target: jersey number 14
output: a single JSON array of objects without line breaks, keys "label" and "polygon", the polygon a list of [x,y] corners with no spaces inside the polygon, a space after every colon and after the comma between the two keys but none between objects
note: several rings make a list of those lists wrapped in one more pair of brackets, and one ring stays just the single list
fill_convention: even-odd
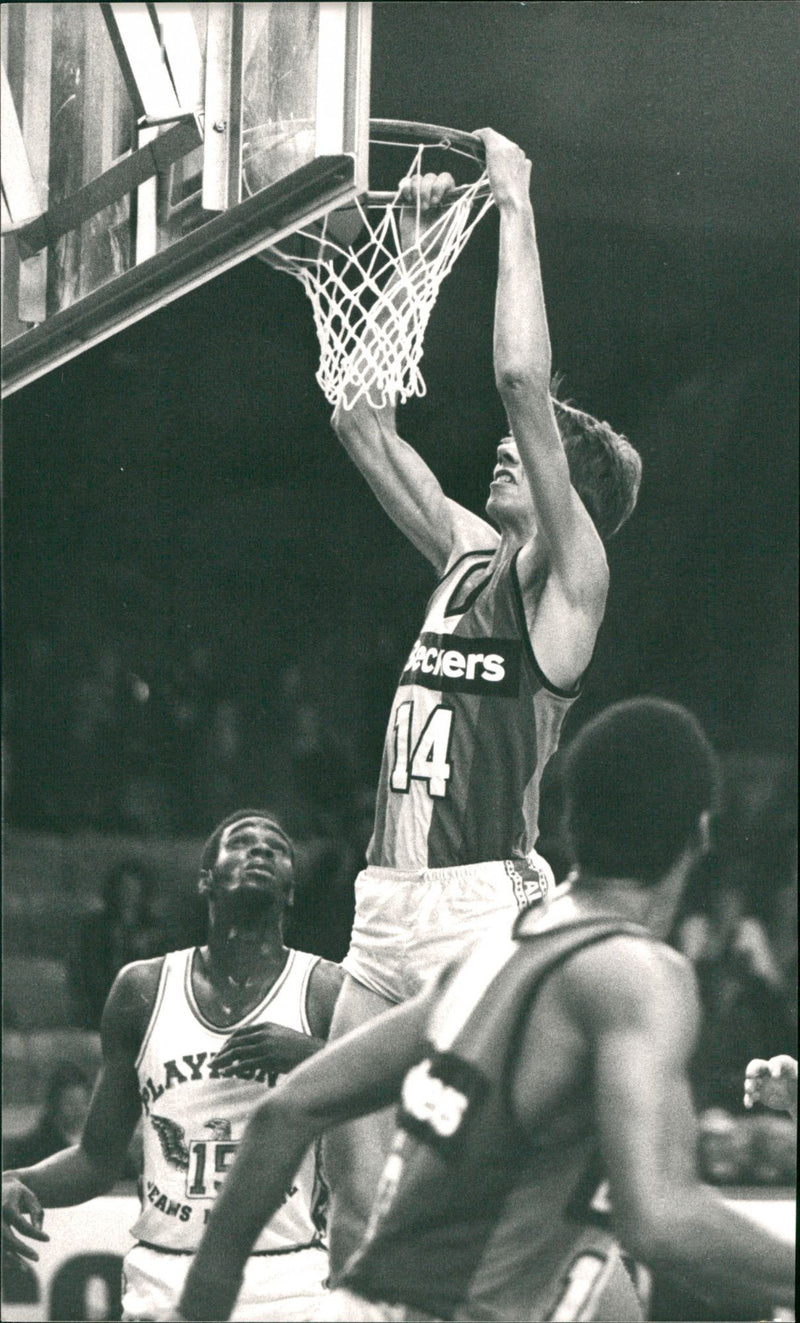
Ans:
[{"label": "jersey number 14", "polygon": [[395,791],[407,793],[411,779],[426,781],[429,795],[438,798],[445,797],[452,769],[448,758],[453,716],[453,709],[438,705],[429,716],[412,750],[411,738],[414,701],[405,701],[398,706],[395,717],[395,755],[390,787]]}]

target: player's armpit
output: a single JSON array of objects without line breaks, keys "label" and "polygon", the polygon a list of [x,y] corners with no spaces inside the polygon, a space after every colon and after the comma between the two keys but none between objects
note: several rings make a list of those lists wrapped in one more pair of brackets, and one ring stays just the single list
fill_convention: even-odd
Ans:
[{"label": "player's armpit", "polygon": [[511,427],[528,480],[534,505],[538,535],[546,541],[550,569],[560,578],[563,593],[573,604],[588,604],[607,589],[608,569],[604,546],[597,530],[572,482],[566,454],[556,418],[548,383],[535,386],[520,382],[503,390],[503,397]]}]

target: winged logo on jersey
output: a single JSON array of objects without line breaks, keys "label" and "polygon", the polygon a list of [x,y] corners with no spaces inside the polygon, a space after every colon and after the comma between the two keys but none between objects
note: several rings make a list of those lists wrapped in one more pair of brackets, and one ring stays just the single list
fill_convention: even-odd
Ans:
[{"label": "winged logo on jersey", "polygon": [[150,1118],[152,1124],[158,1136],[163,1155],[167,1162],[179,1170],[188,1171],[190,1154],[189,1149],[185,1142],[185,1131],[183,1127],[169,1118],[153,1114]]},{"label": "winged logo on jersey", "polygon": [[230,1120],[226,1119],[212,1119],[205,1123],[205,1128],[211,1130],[214,1140],[219,1141],[231,1141],[232,1129]]}]

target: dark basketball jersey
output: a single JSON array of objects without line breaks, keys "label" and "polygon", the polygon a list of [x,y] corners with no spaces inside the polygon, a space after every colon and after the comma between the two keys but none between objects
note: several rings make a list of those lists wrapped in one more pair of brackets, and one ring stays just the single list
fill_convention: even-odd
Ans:
[{"label": "dark basketball jersey", "polygon": [[641,1316],[610,1230],[594,1222],[591,1197],[600,1181],[590,1090],[568,1104],[542,1135],[525,1133],[514,1119],[506,1088],[521,1026],[542,979],[582,947],[622,932],[653,941],[646,929],[614,918],[577,919],[536,931],[538,912],[528,911],[517,924],[517,937],[499,935],[485,940],[459,968],[440,997],[430,1023],[428,1056],[405,1077],[394,1146],[387,1160],[365,1241],[346,1267],[342,1283],[369,1299],[408,1305],[442,1319],[542,1320],[590,1317],[591,1299],[608,1262],[613,1260],[633,1299],[632,1318]]},{"label": "dark basketball jersey", "polygon": [[376,807],[375,828],[367,857],[370,865],[407,870],[455,866],[525,856],[534,846],[537,833],[539,782],[546,762],[557,747],[562,722],[578,691],[567,694],[547,682],[534,657],[514,558],[504,570],[492,576],[493,551],[467,553],[451,568],[430,598],[422,630],[405,664],[392,708],[385,743]]}]

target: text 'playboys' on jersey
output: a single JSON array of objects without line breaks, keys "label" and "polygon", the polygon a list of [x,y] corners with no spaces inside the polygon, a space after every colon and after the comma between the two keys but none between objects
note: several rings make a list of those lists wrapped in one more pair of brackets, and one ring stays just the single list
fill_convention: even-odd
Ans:
[{"label": "text 'playboys' on jersey", "polygon": [[537,665],[530,640],[531,608],[526,619],[515,557],[504,571],[492,575],[493,550],[467,553],[449,570],[430,598],[422,630],[404,666],[392,708],[385,743],[376,807],[375,830],[367,855],[369,865],[406,870],[450,867],[526,855],[535,845],[540,777],[557,744],[563,719],[578,693],[561,691],[548,682]]},{"label": "text 'playboys' on jersey", "polygon": [[[154,1011],[136,1064],[142,1105],[143,1145],[142,1210],[131,1233],[139,1240],[159,1248],[190,1252],[196,1250],[215,1199],[234,1160],[250,1116],[280,1076],[256,1069],[249,1078],[216,1074],[214,1057],[236,1028],[272,1022],[310,1035],[305,998],[311,972],[319,957],[290,949],[285,967],[266,997],[245,1018],[226,1028],[215,1027],[201,1014],[194,996],[191,977],[194,949],[169,953],[164,960]],[[314,1156],[308,1152],[281,1207],[259,1237],[253,1252],[278,1252],[321,1243],[322,1237],[313,1215],[318,1186]]]}]

